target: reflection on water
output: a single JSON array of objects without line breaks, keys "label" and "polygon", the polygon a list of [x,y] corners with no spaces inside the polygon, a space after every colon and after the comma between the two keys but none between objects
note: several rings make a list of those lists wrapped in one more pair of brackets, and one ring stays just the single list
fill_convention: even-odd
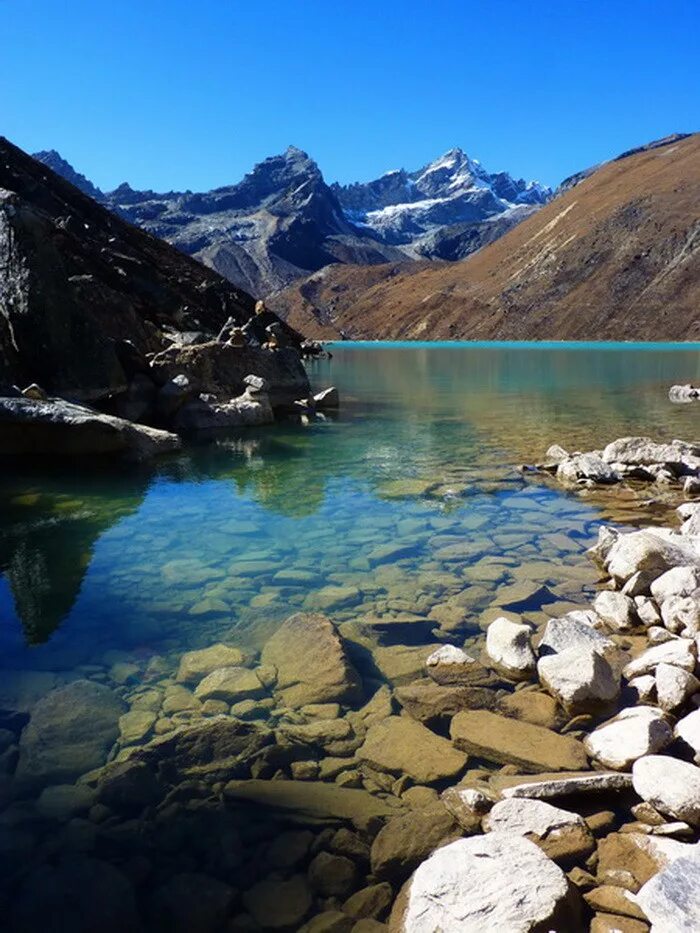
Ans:
[{"label": "reflection on water", "polygon": [[[552,441],[585,448],[628,433],[687,437],[697,433],[698,417],[695,406],[672,406],[665,396],[669,383],[696,378],[700,365],[696,351],[526,349],[515,347],[398,347],[336,346],[333,361],[313,364],[314,382],[338,384],[344,403],[337,420],[251,432],[161,463],[150,473],[86,474],[64,469],[3,476],[0,487],[1,648],[11,666],[70,664],[70,650],[84,663],[110,647],[131,647],[170,637],[196,642],[218,625],[239,626],[253,642],[256,623],[273,621],[340,575],[371,579],[363,563],[367,550],[402,534],[400,526],[422,528],[439,516],[450,534],[475,538],[494,555],[503,550],[492,534],[495,515],[503,533],[523,534],[527,513],[513,468],[519,461],[537,459]],[[547,522],[529,542],[538,551],[544,535],[557,533],[573,509],[588,521],[598,516],[557,491],[542,493],[548,504]],[[315,576],[292,587],[276,585],[278,571],[313,567]],[[408,573],[432,558],[419,544],[413,556],[399,561]],[[475,515],[489,518],[477,529]]]}]

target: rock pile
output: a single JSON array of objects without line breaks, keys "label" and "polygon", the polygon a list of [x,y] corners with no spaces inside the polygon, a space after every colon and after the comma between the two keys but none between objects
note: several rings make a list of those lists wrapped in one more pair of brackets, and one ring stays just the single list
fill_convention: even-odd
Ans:
[{"label": "rock pile", "polygon": [[670,486],[681,486],[685,492],[691,495],[700,494],[700,444],[674,440],[669,443],[658,443],[647,437],[628,437],[615,440],[601,450],[586,452],[569,452],[559,445],[554,445],[548,449],[544,461],[534,468],[541,472],[553,475],[562,484],[589,487],[634,481]]},{"label": "rock pile", "polygon": [[[75,893],[71,928],[81,931],[94,920],[83,879],[99,879],[98,907],[114,913],[123,928],[234,930],[330,931],[535,930],[682,930],[699,912],[695,877],[700,830],[700,687],[698,664],[700,585],[700,503],[680,506],[681,527],[628,532],[603,526],[590,555],[601,571],[601,588],[593,606],[557,613],[539,627],[510,611],[484,622],[486,633],[466,642],[404,646],[370,642],[346,621],[339,627],[319,611],[296,613],[280,625],[259,654],[225,643],[138,663],[119,657],[67,684],[51,674],[26,678],[15,702],[9,680],[0,692],[0,838],[13,857],[3,863],[0,892],[14,931],[41,927],[57,908],[52,878]],[[511,593],[507,605],[527,604],[527,593]],[[399,617],[387,627],[415,624]]]}]

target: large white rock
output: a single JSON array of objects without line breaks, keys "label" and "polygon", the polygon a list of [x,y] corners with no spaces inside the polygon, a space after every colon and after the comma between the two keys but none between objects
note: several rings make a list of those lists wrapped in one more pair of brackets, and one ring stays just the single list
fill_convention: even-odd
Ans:
[{"label": "large white rock", "polygon": [[637,794],[665,815],[684,821],[696,826],[700,825],[700,768],[690,763],[668,756],[653,754],[640,758],[635,762],[632,770],[633,786]]},{"label": "large white rock", "polygon": [[497,667],[517,677],[526,677],[535,669],[536,660],[530,640],[531,630],[529,626],[514,622],[504,617],[498,617],[488,627],[486,635],[486,652]]},{"label": "large white rock", "polygon": [[696,645],[691,639],[682,639],[678,638],[668,642],[650,647],[624,667],[623,672],[624,677],[629,680],[641,675],[653,673],[660,663],[666,663],[679,667],[690,672],[694,671],[696,660]]},{"label": "large white rock", "polygon": [[700,565],[700,556],[679,535],[674,542],[658,531],[641,530],[619,536],[608,552],[606,566],[609,573],[616,581],[623,583],[639,570],[646,573],[650,582],[674,567],[685,565]]},{"label": "large white rock", "polygon": [[620,690],[620,675],[599,651],[586,646],[575,646],[557,653],[540,657],[537,668],[539,679],[546,688],[562,705],[572,715],[584,712],[594,712],[606,706],[618,697]]},{"label": "large white rock", "polygon": [[670,632],[682,635],[686,637],[693,637],[700,632],[700,591],[695,591],[691,596],[672,596],[666,599],[661,605],[661,615],[664,625]]},{"label": "large white rock", "polygon": [[407,886],[405,900],[400,898],[392,915],[391,928],[404,933],[453,933],[529,933],[534,930],[561,929],[576,929],[578,920],[574,898],[564,874],[532,841],[506,833],[494,832],[486,835],[460,839],[439,849],[420,865]]},{"label": "large white rock", "polygon": [[[548,654],[557,653],[574,648],[582,648],[595,649],[601,654],[615,667],[618,663],[619,649],[615,642],[593,627],[590,621],[585,621],[579,617],[585,614],[575,611],[560,618],[550,619],[547,623],[538,650],[541,657]],[[597,620],[595,613],[590,611],[590,616]]]},{"label": "large white rock", "polygon": [[602,453],[602,459],[608,463],[621,463],[629,465],[644,466],[655,464],[687,464],[692,465],[697,458],[699,449],[694,445],[678,440],[674,440],[670,443],[659,443],[647,436],[631,436],[617,439],[606,446]]},{"label": "large white rock", "polygon": [[700,682],[692,673],[673,665],[662,663],[657,666],[655,673],[655,679],[658,705],[664,710],[669,712],[679,707],[692,695],[700,689]]},{"label": "large white rock", "polygon": [[690,855],[677,858],[668,866],[645,883],[636,895],[636,901],[652,924],[651,928],[654,933],[696,933],[700,928],[700,850]]},{"label": "large white rock", "polygon": [[668,571],[656,579],[651,585],[651,593],[660,603],[673,596],[689,596],[700,587],[700,568],[696,566],[679,566]]},{"label": "large white rock", "polygon": [[619,592],[611,591],[602,591],[596,597],[593,604],[594,610],[607,626],[614,631],[622,632],[629,631],[637,624],[635,603],[631,598]]},{"label": "large white rock", "polygon": [[695,756],[700,756],[700,709],[697,709],[678,720],[674,730],[674,736],[682,741],[693,750]]},{"label": "large white rock", "polygon": [[586,551],[587,556],[595,563],[601,567],[606,566],[609,554],[613,546],[621,536],[619,529],[609,526],[601,525],[598,530],[598,541]]},{"label": "large white rock", "polygon": [[628,770],[637,759],[661,751],[671,743],[673,736],[671,728],[663,712],[653,707],[639,706],[626,709],[590,733],[584,740],[585,749],[588,754],[606,767],[618,770]]}]

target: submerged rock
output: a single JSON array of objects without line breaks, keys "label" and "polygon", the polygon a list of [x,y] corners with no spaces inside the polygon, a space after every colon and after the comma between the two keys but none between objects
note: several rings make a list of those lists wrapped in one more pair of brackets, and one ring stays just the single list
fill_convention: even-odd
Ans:
[{"label": "submerged rock", "polygon": [[93,933],[97,930],[107,933],[123,933],[127,930],[138,933],[143,929],[137,911],[133,888],[126,876],[106,862],[83,856],[64,856],[56,866],[46,863],[35,868],[27,876],[18,895],[9,925],[14,933],[36,933],[41,930],[58,930],[73,933]]},{"label": "submerged rock", "polygon": [[532,841],[496,831],[486,835],[457,840],[439,849],[418,868],[393,908],[391,928],[402,933],[434,933],[437,929],[464,933],[533,933],[540,930],[579,929],[579,906],[577,894],[569,885],[563,872]]},{"label": "submerged rock", "polygon": [[297,708],[310,703],[338,702],[348,704],[359,702],[362,696],[361,680],[346,652],[344,644],[334,625],[326,616],[319,613],[297,613],[286,620],[266,643],[262,652],[261,660],[264,665],[273,665],[277,670],[277,692],[285,704]]},{"label": "submerged rock", "polygon": [[372,873],[379,879],[385,879],[395,884],[403,882],[419,864],[441,845],[460,836],[462,831],[457,827],[454,817],[443,804],[437,803],[426,808],[413,810],[390,819],[377,835],[371,848],[371,863]]},{"label": "submerged rock", "polygon": [[224,789],[224,796],[231,801],[239,800],[281,811],[297,822],[314,825],[319,822],[343,820],[353,821],[360,829],[378,817],[385,817],[395,813],[394,809],[379,798],[361,789],[344,788],[332,783],[317,781],[268,780],[253,779],[228,782]]},{"label": "submerged rock", "polygon": [[589,763],[582,743],[572,737],[560,735],[548,729],[499,715],[488,711],[479,710],[459,712],[453,719],[450,728],[450,735],[456,747],[492,762],[515,765],[526,771],[534,772],[585,770]]},{"label": "submerged rock", "polygon": [[18,784],[25,788],[69,782],[84,773],[104,764],[108,752],[119,733],[119,718],[128,708],[108,687],[90,681],[79,680],[52,691],[34,707],[31,720],[20,737],[20,755],[15,777]]},{"label": "submerged rock", "polygon": [[219,643],[204,649],[187,652],[181,658],[176,680],[180,683],[197,683],[205,676],[220,668],[235,667],[242,665],[245,659],[243,654],[239,649]]},{"label": "submerged rock", "polygon": [[226,883],[201,873],[188,872],[174,875],[152,894],[150,905],[151,929],[163,933],[217,933],[227,916],[235,896],[234,890]]},{"label": "submerged rock", "polygon": [[428,784],[458,775],[466,768],[467,756],[456,749],[445,739],[437,735],[419,723],[404,717],[391,716],[382,722],[371,727],[368,732],[363,745],[358,749],[357,756],[360,761],[365,761],[382,771],[408,775],[421,784]]}]

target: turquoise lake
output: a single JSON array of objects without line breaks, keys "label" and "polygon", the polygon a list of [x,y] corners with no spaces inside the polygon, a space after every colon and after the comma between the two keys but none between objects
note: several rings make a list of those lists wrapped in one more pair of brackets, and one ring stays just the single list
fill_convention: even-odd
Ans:
[{"label": "turquoise lake", "polygon": [[[622,523],[627,516],[625,499],[580,498],[517,473],[517,464],[540,458],[551,443],[586,449],[626,434],[692,438],[700,434],[700,407],[672,405],[666,396],[670,383],[700,379],[700,352],[690,345],[346,344],[332,346],[333,360],[309,364],[313,386],[337,385],[343,402],[338,414],[308,425],[284,424],[231,436],[145,468],[84,469],[37,466],[0,477],[0,655],[5,669],[69,671],[119,656],[143,665],[152,654],[170,656],[219,638],[257,649],[284,616],[301,607],[319,607],[340,621],[410,612],[427,616],[431,607],[460,592],[476,618],[497,601],[498,589],[521,581],[530,563],[564,603],[588,592],[595,579],[582,554],[611,508]],[[645,518],[636,501],[629,520]]]}]

